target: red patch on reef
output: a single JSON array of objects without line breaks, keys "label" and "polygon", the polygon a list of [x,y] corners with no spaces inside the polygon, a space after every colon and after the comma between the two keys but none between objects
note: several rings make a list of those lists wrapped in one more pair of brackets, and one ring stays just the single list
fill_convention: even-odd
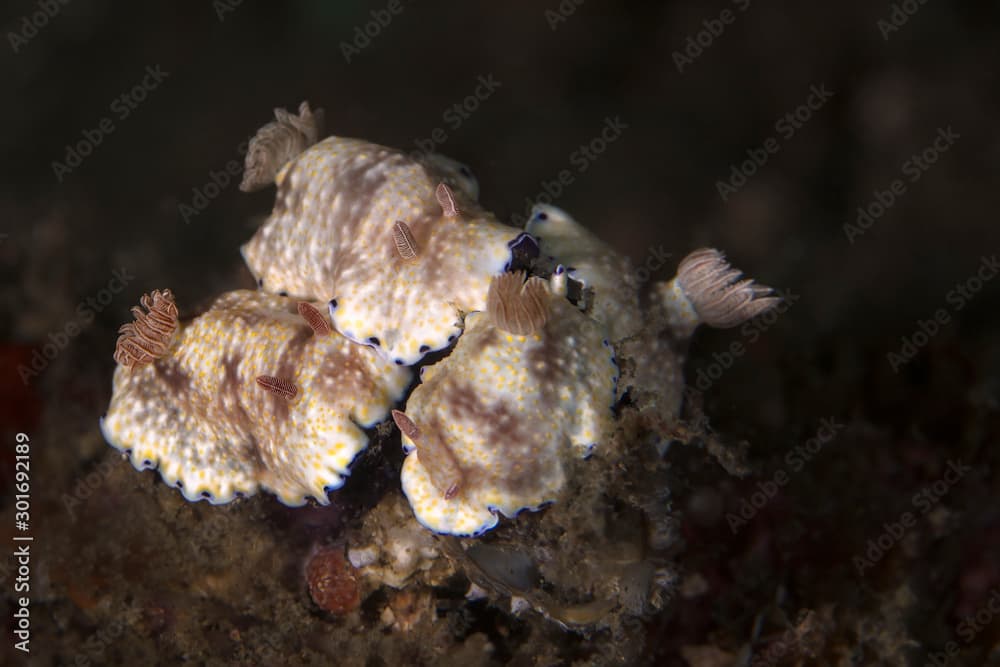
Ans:
[{"label": "red patch on reef", "polygon": [[0,385],[0,430],[6,446],[0,448],[0,496],[10,490],[14,477],[15,451],[14,446],[16,433],[25,432],[30,437],[34,435],[42,411],[42,402],[33,384],[37,379],[38,373],[32,369],[32,357],[35,350],[32,346],[10,343],[0,343],[0,377],[3,381]]},{"label": "red patch on reef", "polygon": [[354,568],[345,558],[342,548],[325,548],[312,555],[306,567],[306,575],[310,596],[319,607],[333,614],[345,614],[357,608],[360,603],[360,591]]},{"label": "red patch on reef", "polygon": [[32,429],[37,425],[41,410],[41,402],[32,384],[39,374],[32,366],[33,347],[26,345],[10,343],[0,343],[0,377],[4,378],[0,391],[0,419],[5,426],[9,425],[16,430],[23,431]]}]

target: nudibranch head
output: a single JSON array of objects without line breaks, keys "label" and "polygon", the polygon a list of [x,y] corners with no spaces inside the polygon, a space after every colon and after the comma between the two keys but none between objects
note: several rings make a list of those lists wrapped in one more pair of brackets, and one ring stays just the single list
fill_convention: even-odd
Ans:
[{"label": "nudibranch head", "polygon": [[536,204],[525,226],[526,231],[539,240],[541,253],[550,257],[560,265],[567,267],[568,277],[581,283],[586,291],[582,305],[590,316],[608,326],[610,339],[614,341],[620,340],[637,332],[643,324],[639,303],[638,280],[629,260],[617,252],[560,208],[550,205]]},{"label": "nudibranch head", "polygon": [[274,108],[275,120],[262,127],[250,141],[245,159],[244,172],[240,188],[244,193],[267,187],[274,183],[277,174],[288,161],[318,141],[324,130],[324,109],[318,109],[313,113],[307,101],[300,103],[298,116],[284,109]]},{"label": "nudibranch head", "polygon": [[384,419],[395,402],[402,398],[412,378],[411,371],[387,363],[367,347],[357,345],[337,334],[318,336],[298,311],[296,301],[261,292],[239,291],[223,294],[207,312],[181,325],[167,353],[144,365],[131,368],[121,363],[115,371],[112,401],[100,426],[109,444],[129,453],[136,469],[157,468],[167,484],[181,488],[187,499],[223,503],[263,488],[275,493],[287,505],[302,505],[308,496],[328,503],[326,492],[341,485],[351,462],[369,441],[364,429]]},{"label": "nudibranch head", "polygon": [[[497,525],[497,511],[511,517],[523,509],[534,509],[557,499],[566,481],[565,462],[569,456],[584,456],[610,433],[617,369],[602,327],[563,298],[549,292],[546,283],[519,273],[494,278],[490,310],[469,314],[463,335],[447,358],[422,370],[422,381],[408,400],[403,421],[397,417],[408,454],[402,470],[402,486],[418,520],[433,531],[461,535],[476,535]],[[544,308],[544,316],[536,317],[537,308]]]},{"label": "nudibranch head", "polygon": [[462,314],[484,308],[489,281],[512,263],[512,245],[520,238],[521,230],[501,224],[478,206],[468,184],[440,164],[440,158],[417,160],[402,152],[363,141],[330,137],[293,159],[278,176],[277,202],[271,217],[243,249],[245,260],[265,291],[279,291],[310,300],[329,301],[333,327],[352,340],[377,347],[382,356],[399,365],[413,365],[429,351],[445,348],[461,333]]},{"label": "nudibranch head", "polygon": [[477,179],[469,166],[451,158],[437,153],[426,153],[419,159],[424,163],[444,174],[446,182],[473,201],[479,201],[480,187]]}]

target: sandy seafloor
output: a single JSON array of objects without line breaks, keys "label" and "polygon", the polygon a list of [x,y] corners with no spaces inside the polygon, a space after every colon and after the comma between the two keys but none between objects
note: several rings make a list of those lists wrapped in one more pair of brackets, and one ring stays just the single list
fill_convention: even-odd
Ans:
[{"label": "sandy seafloor", "polygon": [[[3,664],[293,664],[1000,665],[1000,325],[997,228],[998,8],[990,3],[605,2],[487,3],[212,3],[7,3],[3,9],[0,214],[2,453],[0,467],[0,552],[14,554],[16,535],[30,535],[30,656],[16,650],[17,560],[2,561]],[[544,193],[640,266],[664,251],[672,258],[650,278],[667,280],[683,254],[706,244],[724,249],[737,266],[789,296],[786,313],[746,329],[698,332],[686,370],[689,384],[704,378],[704,411],[719,442],[746,456],[748,475],[733,476],[697,442],[668,449],[670,509],[679,535],[670,563],[678,578],[666,604],[627,623],[627,631],[566,629],[531,610],[512,615],[509,597],[467,602],[461,578],[424,592],[423,614],[408,631],[384,620],[392,592],[372,592],[348,618],[325,614],[308,598],[302,569],[311,550],[361,525],[363,510],[288,510],[266,494],[226,508],[187,503],[152,472],[138,473],[103,441],[97,425],[110,397],[115,332],[142,293],[169,286],[194,313],[225,290],[254,286],[238,252],[273,204],[273,191],[241,194],[234,178],[206,190],[276,106],[292,108],[304,99],[326,109],[328,132],[410,149],[428,145],[470,165],[480,180],[483,204],[508,222]],[[366,464],[340,493],[361,509],[398,490],[391,452],[384,463]],[[30,526],[15,527],[15,434],[30,437]],[[611,118],[626,128],[592,160],[579,154]],[[17,371],[55,339],[59,350],[31,377]],[[67,146],[98,135],[80,164],[64,170]],[[142,100],[128,106],[118,98],[159,68]],[[729,189],[718,186],[756,155],[753,173]],[[836,437],[802,450],[825,422]],[[356,40],[373,12],[387,24]],[[101,304],[116,275],[126,284]],[[858,224],[859,206],[880,213]]]}]

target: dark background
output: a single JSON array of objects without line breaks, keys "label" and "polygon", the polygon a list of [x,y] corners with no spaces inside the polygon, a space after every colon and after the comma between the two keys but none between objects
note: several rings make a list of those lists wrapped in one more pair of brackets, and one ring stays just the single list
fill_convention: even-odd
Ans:
[{"label": "dark background", "polygon": [[[755,619],[767,608],[834,610],[821,664],[907,663],[957,640],[964,652],[951,664],[999,664],[1000,620],[964,644],[955,631],[963,616],[980,610],[1000,584],[1000,508],[996,470],[1000,381],[1000,280],[993,279],[959,311],[947,293],[976,274],[982,258],[1000,252],[996,213],[1000,47],[997,4],[930,0],[895,30],[882,34],[894,6],[884,2],[584,2],[553,24],[560,3],[408,3],[347,63],[342,46],[390,3],[124,3],[72,0],[15,50],[10,41],[39,4],[5,2],[0,50],[0,152],[0,288],[5,452],[19,430],[32,436],[36,525],[65,511],[62,494],[112,453],[95,428],[110,395],[114,333],[143,292],[169,286],[189,313],[225,290],[253,285],[237,251],[271,208],[274,190],[241,194],[235,177],[189,221],[180,213],[230,160],[243,161],[237,148],[281,106],[293,109],[304,99],[326,110],[327,132],[413,150],[439,126],[449,137],[435,149],[470,165],[480,181],[483,205],[508,221],[566,168],[574,179],[554,201],[640,265],[660,246],[673,256],[653,279],[669,279],[682,256],[703,244],[719,247],[747,274],[799,297],[706,392],[705,409],[719,435],[745,441],[757,476],[739,481],[716,470],[674,491],[688,541],[680,565],[703,576],[709,588],[649,624],[659,638],[650,661],[699,664],[683,646],[713,646],[735,658],[751,639]],[[849,425],[749,526],[733,536],[724,518],[829,416]],[[959,459],[973,468],[874,569],[860,576],[851,560],[912,504],[912,494],[943,477],[947,461]],[[39,540],[35,569],[46,598],[35,607],[35,628],[72,624],[53,610],[82,603],[48,573],[109,536],[77,532],[58,546]],[[35,376],[23,383],[18,371],[122,267],[136,276]],[[771,136],[781,148],[725,202],[716,185]],[[907,189],[869,229],[849,242],[843,227],[897,178]],[[52,166],[107,116],[115,129],[61,181]],[[902,166],[948,126],[961,137],[913,183]],[[743,333],[700,332],[687,371],[692,379]],[[571,154],[598,135],[607,117],[620,118],[628,128],[581,173]],[[943,307],[951,318],[897,373],[888,359]],[[834,94],[787,140],[774,124],[804,102],[815,84]],[[116,114],[115,99],[141,82],[149,65],[170,73],[125,119]],[[726,8],[735,19],[679,72],[674,56]],[[446,110],[474,93],[480,75],[502,84],[455,128]],[[9,487],[5,488],[2,536],[14,531]],[[116,596],[88,593],[101,613],[113,614]],[[161,643],[164,657],[178,653],[168,639],[144,639]],[[68,637],[60,659],[69,661],[76,640]]]}]

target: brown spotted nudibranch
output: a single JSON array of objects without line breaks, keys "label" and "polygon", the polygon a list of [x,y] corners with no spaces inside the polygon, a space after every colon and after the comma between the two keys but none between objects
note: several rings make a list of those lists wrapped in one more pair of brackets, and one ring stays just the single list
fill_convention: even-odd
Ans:
[{"label": "brown spotted nudibranch", "polygon": [[[604,339],[603,326],[585,316],[566,299],[552,293],[544,282],[525,282],[523,275],[508,274],[494,279],[491,291],[495,296],[491,309],[466,316],[465,331],[448,357],[422,370],[422,380],[405,404],[406,421],[400,425],[405,449],[410,452],[404,463],[401,478],[404,491],[420,523],[437,532],[464,535],[476,535],[497,525],[497,512],[511,517],[523,509],[533,509],[558,498],[566,481],[565,462],[568,457],[583,457],[610,434],[617,370],[611,349]],[[449,481],[448,462],[442,471],[440,452],[448,452],[464,481],[457,496],[448,500],[441,492]]]},{"label": "brown spotted nudibranch", "polygon": [[394,364],[413,365],[428,352],[445,348],[461,334],[462,314],[483,309],[490,280],[510,266],[523,231],[503,224],[479,206],[461,167],[439,156],[414,157],[402,151],[355,139],[329,137],[292,158],[277,176],[278,190],[273,214],[242,249],[248,267],[265,291],[285,293],[302,300],[338,303],[329,310],[334,329],[362,345],[378,339],[378,352]]},{"label": "brown spotted nudibranch", "polygon": [[128,452],[135,468],[157,468],[166,483],[181,489],[188,500],[208,499],[212,503],[230,502],[238,493],[249,495],[261,488],[274,492],[285,505],[302,505],[308,496],[327,504],[327,490],[340,487],[353,459],[369,442],[364,429],[386,418],[393,404],[403,397],[413,376],[409,369],[386,362],[368,347],[357,345],[338,335],[319,336],[298,316],[296,302],[263,292],[237,291],[222,295],[207,312],[180,326],[175,341],[155,363],[129,368],[122,363],[115,371],[111,404],[100,425],[106,439],[116,448]]}]

